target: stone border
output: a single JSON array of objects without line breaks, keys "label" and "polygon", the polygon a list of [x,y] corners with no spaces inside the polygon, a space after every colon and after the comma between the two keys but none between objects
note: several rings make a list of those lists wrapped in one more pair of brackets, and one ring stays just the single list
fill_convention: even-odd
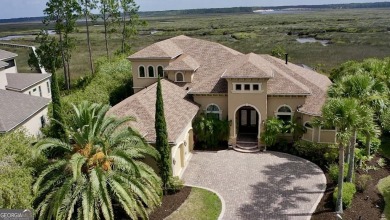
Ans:
[{"label": "stone border", "polygon": [[217,192],[216,191],[206,187],[203,187],[194,185],[190,185],[184,184],[187,186],[191,187],[198,188],[202,189],[207,190],[214,193],[218,196],[221,201],[221,212],[218,218],[218,220],[222,220],[223,217],[225,212],[225,202],[222,196]]}]

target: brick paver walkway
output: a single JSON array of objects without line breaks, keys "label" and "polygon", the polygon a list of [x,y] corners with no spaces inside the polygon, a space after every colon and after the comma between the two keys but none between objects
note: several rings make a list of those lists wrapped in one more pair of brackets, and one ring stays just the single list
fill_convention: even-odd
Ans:
[{"label": "brick paver walkway", "polygon": [[292,219],[296,220],[305,219],[309,219],[321,198],[326,187],[326,180],[324,174],[320,168],[314,164],[304,159],[283,153],[273,152],[265,152],[254,154],[248,154],[240,153],[230,150],[215,152],[195,152],[186,171],[183,176],[185,183],[209,188],[214,190],[222,196],[225,202],[225,212],[223,219],[242,219],[253,220],[260,219],[273,220]]}]

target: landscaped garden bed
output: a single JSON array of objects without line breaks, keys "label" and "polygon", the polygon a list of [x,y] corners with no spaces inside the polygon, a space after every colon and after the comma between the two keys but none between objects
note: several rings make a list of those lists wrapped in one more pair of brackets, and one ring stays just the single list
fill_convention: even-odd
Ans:
[{"label": "landscaped garden bed", "polygon": [[[368,182],[363,192],[358,191],[355,195],[349,208],[345,209],[343,215],[342,214],[343,219],[380,219],[381,216],[384,209],[384,200],[379,191],[377,187],[378,181],[390,175],[390,170],[389,161],[385,166],[381,166],[381,158],[377,153],[374,158],[366,165],[366,170],[359,168],[355,175],[355,180],[364,175],[368,175],[372,178]],[[322,220],[335,219],[336,215],[334,211],[333,197],[333,192],[336,184],[332,182],[331,178],[326,174],[328,183],[326,190],[322,199],[313,215],[312,220]]]}]

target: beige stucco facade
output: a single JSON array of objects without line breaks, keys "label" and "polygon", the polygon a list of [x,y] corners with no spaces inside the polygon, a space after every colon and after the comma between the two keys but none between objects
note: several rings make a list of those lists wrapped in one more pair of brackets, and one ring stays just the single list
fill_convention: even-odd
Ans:
[{"label": "beige stucco facade", "polygon": [[43,97],[46,98],[50,98],[51,100],[51,92],[50,85],[50,81],[51,80],[47,79],[43,81],[24,90],[23,93],[26,94],[30,95]]},{"label": "beige stucco facade", "polygon": [[189,123],[178,138],[175,145],[173,146],[171,150],[173,175],[176,176],[181,177],[183,173],[189,162],[192,155],[194,141],[193,140],[193,136],[192,123]]},{"label": "beige stucco facade", "polygon": [[41,131],[40,130],[42,127],[42,120],[44,120],[44,122],[47,122],[48,120],[47,116],[48,112],[48,108],[47,106],[45,107],[31,116],[21,123],[18,127],[23,127],[28,134],[30,135],[37,136],[41,135]]},{"label": "beige stucco facade", "polygon": [[[134,93],[136,93],[141,90],[156,82],[158,77],[158,67],[160,66],[164,68],[169,65],[170,61],[171,60],[163,59],[157,59],[153,60],[143,59],[145,60],[139,59],[141,60],[133,60],[132,62],[133,84]],[[142,65],[145,69],[145,77],[141,77],[140,74],[139,70]],[[153,67],[154,71],[153,77],[149,77],[149,70],[148,72],[149,67]]]}]

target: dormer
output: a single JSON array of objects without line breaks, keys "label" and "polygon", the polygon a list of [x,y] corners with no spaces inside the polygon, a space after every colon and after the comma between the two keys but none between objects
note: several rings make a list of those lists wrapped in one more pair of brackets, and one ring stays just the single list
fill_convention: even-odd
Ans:
[{"label": "dormer", "polygon": [[168,65],[164,70],[167,76],[171,81],[178,82],[184,82],[188,83],[192,82],[194,75],[196,71],[200,66],[198,62],[193,58],[190,55],[184,54],[180,56],[175,60]]},{"label": "dormer", "polygon": [[274,77],[274,70],[269,66],[267,61],[262,57],[258,55],[253,53],[248,53],[250,54],[243,55],[239,57],[227,67],[225,73],[221,76],[229,81],[229,87],[232,93],[263,93],[267,88],[266,84],[268,80]]},{"label": "dormer", "polygon": [[16,63],[15,59],[18,55],[14,53],[3,50],[0,49],[0,60],[2,64],[0,64],[0,71],[4,71],[8,73],[17,73],[17,70]]}]

